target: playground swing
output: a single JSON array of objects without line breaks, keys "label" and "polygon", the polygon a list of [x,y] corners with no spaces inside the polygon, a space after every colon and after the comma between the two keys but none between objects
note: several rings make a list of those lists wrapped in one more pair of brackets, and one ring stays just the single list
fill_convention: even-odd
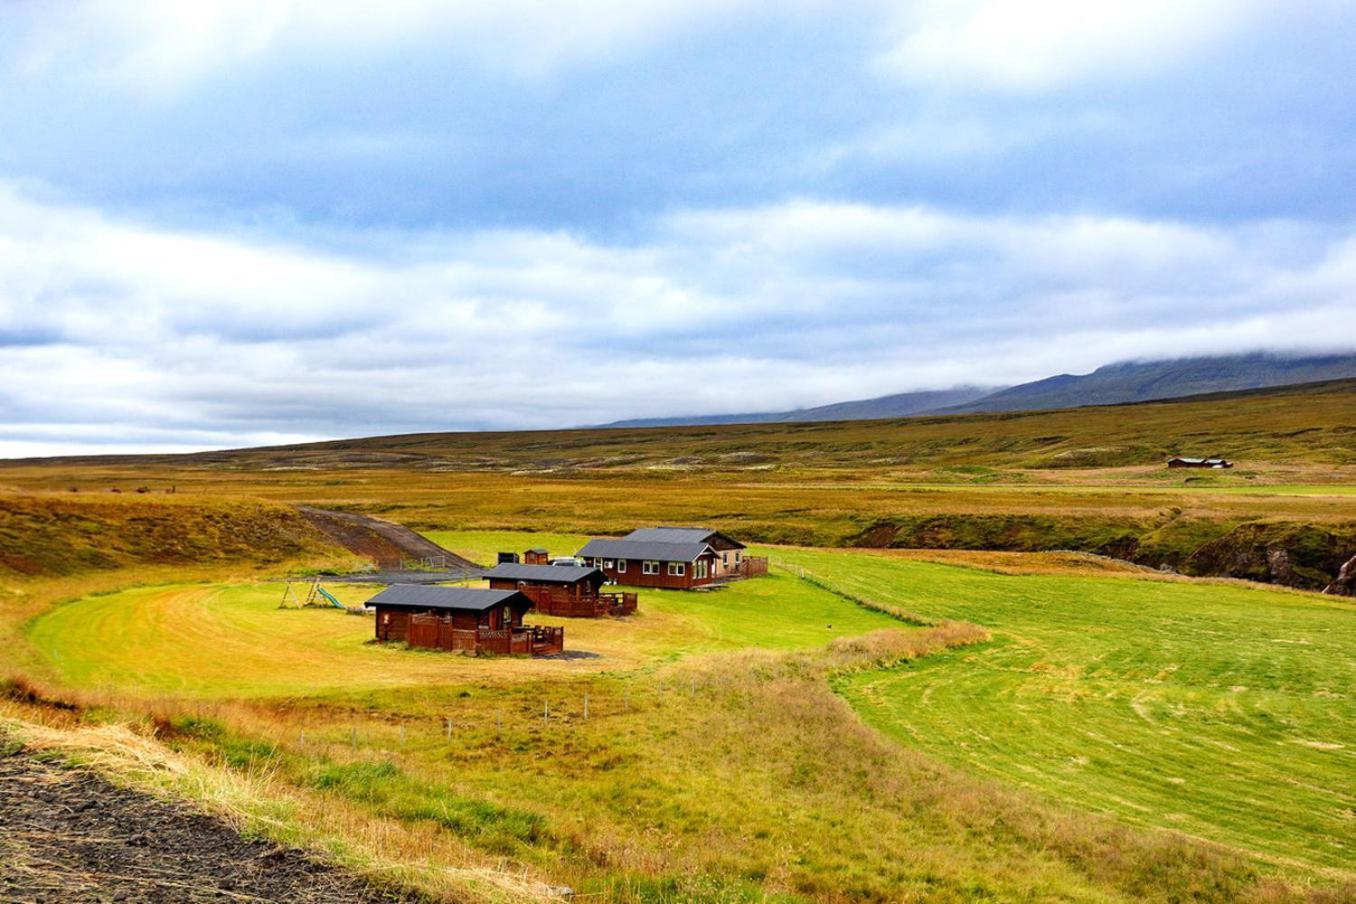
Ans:
[{"label": "playground swing", "polygon": [[307,582],[290,580],[286,581],[282,599],[278,608],[303,608],[313,606],[323,607],[330,606],[346,611],[352,611],[321,585],[319,577],[309,582],[304,598],[299,596],[293,584],[307,584]]}]

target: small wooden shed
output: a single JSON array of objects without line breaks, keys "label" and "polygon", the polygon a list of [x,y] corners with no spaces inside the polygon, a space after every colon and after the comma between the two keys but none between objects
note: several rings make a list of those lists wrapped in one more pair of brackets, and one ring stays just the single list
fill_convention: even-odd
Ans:
[{"label": "small wooden shed", "polygon": [[523,625],[523,616],[533,605],[529,598],[516,590],[494,590],[426,585],[392,585],[367,602],[376,612],[375,637],[380,642],[404,642],[411,646],[475,653],[542,655],[563,651],[563,628]]}]

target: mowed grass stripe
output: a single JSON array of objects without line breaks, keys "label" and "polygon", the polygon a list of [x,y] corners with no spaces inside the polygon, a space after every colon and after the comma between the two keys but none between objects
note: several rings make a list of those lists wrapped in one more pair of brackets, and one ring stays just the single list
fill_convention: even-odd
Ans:
[{"label": "mowed grass stripe", "polygon": [[874,726],[949,762],[1139,824],[1172,828],[1235,846],[1272,862],[1348,872],[1356,858],[1356,659],[1356,606],[1351,601],[1233,586],[1054,575],[1012,576],[877,555],[793,550],[777,555],[853,594],[933,617],[970,620],[992,628],[996,640],[986,648],[953,653],[903,669],[869,672],[840,678],[836,687]]},{"label": "mowed grass stripe", "polygon": [[[283,697],[334,694],[395,687],[544,680],[601,671],[638,668],[687,655],[759,647],[770,649],[808,649],[822,646],[837,636],[853,636],[901,623],[787,576],[775,576],[710,593],[642,591],[638,615],[625,619],[557,619],[531,614],[529,622],[566,625],[567,650],[593,655],[575,660],[479,659],[372,644],[372,617],[349,615],[332,608],[278,609],[282,584],[174,585],[135,589],[78,600],[52,609],[28,626],[27,636],[59,682],[79,688],[109,688],[142,696],[227,697]],[[377,587],[329,585],[346,604],[354,605],[376,593]]]}]

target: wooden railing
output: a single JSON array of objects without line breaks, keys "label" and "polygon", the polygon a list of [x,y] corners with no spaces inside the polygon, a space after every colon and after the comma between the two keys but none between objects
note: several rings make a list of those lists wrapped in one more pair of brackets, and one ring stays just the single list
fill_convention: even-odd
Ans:
[{"label": "wooden railing", "polygon": [[523,626],[512,628],[453,628],[450,620],[428,615],[413,615],[410,620],[408,641],[410,645],[473,653],[493,653],[501,655],[537,655],[562,652],[564,644],[564,628],[553,626]]},{"label": "wooden railing", "polygon": [[598,597],[605,614],[614,615],[627,615],[635,612],[638,604],[638,595],[633,592],[610,592],[606,593],[600,593]]},{"label": "wooden railing", "polygon": [[521,588],[523,593],[531,599],[539,613],[563,617],[584,617],[619,616],[633,613],[637,607],[637,594],[633,592],[601,592],[595,595],[575,595],[565,588],[528,585]]},{"label": "wooden railing", "polygon": [[530,637],[530,653],[539,655],[563,652],[564,644],[564,628],[557,626],[525,626],[522,632]]}]

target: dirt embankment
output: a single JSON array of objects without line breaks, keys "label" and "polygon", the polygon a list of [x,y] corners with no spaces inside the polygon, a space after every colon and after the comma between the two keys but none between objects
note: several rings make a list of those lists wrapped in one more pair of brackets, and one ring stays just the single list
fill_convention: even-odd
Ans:
[{"label": "dirt embankment", "polygon": [[415,900],[373,888],[342,870],[316,862],[302,852],[263,841],[247,841],[221,821],[133,791],[117,788],[87,770],[61,766],[14,749],[0,751],[0,900],[34,902],[202,902],[277,901],[292,904],[361,904]]},{"label": "dirt embankment", "polygon": [[382,569],[400,568],[403,562],[421,562],[430,567],[457,570],[477,570],[480,566],[440,546],[407,527],[366,515],[300,506],[297,510],[307,521],[334,541],[354,553],[372,560]]},{"label": "dirt embankment", "polygon": [[1341,570],[1356,554],[1356,521],[1321,525],[1287,521],[1237,522],[1180,518],[1171,514],[1151,522],[1125,518],[1051,517],[1036,515],[939,515],[877,521],[849,541],[850,545],[868,547],[1036,552],[1066,550],[1093,553],[1193,576],[1231,577],[1336,593],[1356,591],[1356,582],[1338,580]]}]

